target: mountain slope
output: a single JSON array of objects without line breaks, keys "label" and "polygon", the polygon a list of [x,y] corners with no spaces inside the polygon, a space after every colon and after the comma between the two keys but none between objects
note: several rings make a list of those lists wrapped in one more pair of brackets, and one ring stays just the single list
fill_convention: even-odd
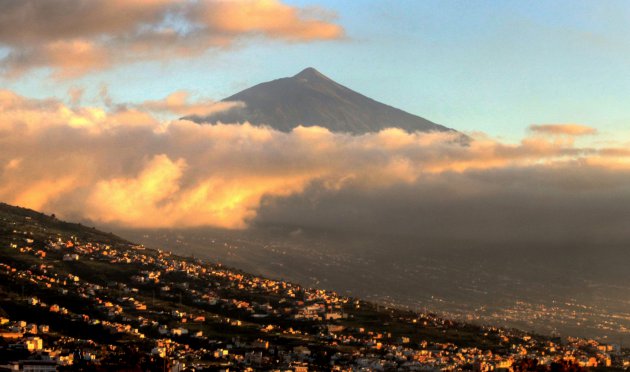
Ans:
[{"label": "mountain slope", "polygon": [[106,233],[98,230],[92,227],[88,227],[81,224],[62,221],[56,218],[54,215],[50,216],[30,209],[14,206],[0,202],[0,243],[4,242],[3,239],[12,234],[13,230],[24,231],[29,230],[29,238],[45,240],[53,236],[71,235],[79,239],[93,241],[108,244],[122,244],[129,245],[131,243],[111,233]]},{"label": "mountain slope", "polygon": [[287,132],[299,125],[308,126],[322,126],[334,132],[345,132],[355,134],[375,132],[388,127],[397,127],[410,132],[419,131],[425,132],[434,131],[453,131],[451,129],[379,102],[360,94],[337,83],[312,68],[307,68],[293,77],[283,78],[259,84],[222,100],[229,102],[239,101],[244,103],[245,107],[238,108],[204,117],[192,116],[187,118],[199,123],[240,123],[249,122],[256,125],[268,125],[275,129]]},{"label": "mountain slope", "polygon": [[[11,338],[10,344],[30,346],[19,348],[0,340],[0,365],[27,363],[26,359],[41,357],[41,349],[51,352],[48,359],[39,362],[53,365],[65,363],[64,370],[133,371],[191,367],[185,370],[291,370],[291,366],[300,365],[312,370],[327,370],[334,365],[346,370],[359,370],[368,362],[385,370],[416,370],[420,368],[470,369],[470,360],[494,364],[510,362],[525,345],[534,352],[545,349],[552,339],[519,331],[480,326],[447,320],[435,315],[385,307],[332,292],[252,275],[235,269],[132,244],[114,236],[77,224],[67,223],[34,211],[0,204],[0,318],[0,333]],[[576,345],[559,346],[553,357],[558,358],[567,353],[588,359],[596,354],[579,352]],[[410,356],[393,360],[390,351],[404,349]],[[67,358],[74,351],[87,354],[91,358]],[[434,357],[417,362],[428,353]],[[549,361],[549,354],[528,354],[544,356]]]}]

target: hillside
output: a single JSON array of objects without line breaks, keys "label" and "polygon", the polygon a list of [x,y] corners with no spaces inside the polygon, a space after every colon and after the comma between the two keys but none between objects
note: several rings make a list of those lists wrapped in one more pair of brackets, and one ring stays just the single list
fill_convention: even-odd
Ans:
[{"label": "hillside", "polygon": [[[330,369],[416,370],[420,368],[451,368],[496,367],[540,361],[540,369],[567,369],[575,363],[611,364],[611,356],[595,341],[576,339],[561,341],[516,330],[477,326],[443,319],[434,315],[384,307],[329,291],[307,288],[288,282],[268,279],[210,263],[136,245],[94,229],[60,221],[33,211],[2,205],[0,220],[0,364],[52,363],[64,370],[160,370],[165,366],[194,368],[198,370],[243,369],[323,370]],[[625,357],[619,353],[613,362],[622,364]]]},{"label": "hillside", "polygon": [[98,230],[93,227],[88,227],[81,224],[62,221],[58,219],[53,215],[48,215],[25,208],[13,206],[0,202],[0,218],[1,238],[5,238],[9,234],[11,230],[23,230],[27,228],[29,235],[35,239],[42,240],[54,235],[70,235],[75,236],[81,240],[110,244],[130,244],[129,242],[111,233],[106,233]]}]

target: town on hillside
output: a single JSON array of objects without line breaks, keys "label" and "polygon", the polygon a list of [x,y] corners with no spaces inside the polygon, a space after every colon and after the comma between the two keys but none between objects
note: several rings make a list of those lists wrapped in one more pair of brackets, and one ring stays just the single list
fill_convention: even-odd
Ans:
[{"label": "town on hillside", "polygon": [[212,263],[143,247],[80,225],[64,223],[52,217],[21,209],[9,209],[5,206],[0,215],[0,371],[235,371],[258,370],[281,371],[417,371],[440,370],[509,371],[574,371],[586,369],[630,369],[630,350],[619,344],[604,344],[590,339],[549,337],[511,329],[454,322],[435,315],[388,307],[284,281],[264,278]]}]

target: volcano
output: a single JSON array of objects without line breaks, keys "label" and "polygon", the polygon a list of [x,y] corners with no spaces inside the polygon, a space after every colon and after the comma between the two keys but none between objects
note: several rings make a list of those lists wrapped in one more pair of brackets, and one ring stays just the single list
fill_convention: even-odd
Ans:
[{"label": "volcano", "polygon": [[454,131],[454,130],[374,100],[337,83],[310,66],[292,77],[282,78],[256,85],[222,100],[226,102],[239,102],[244,103],[230,110],[206,116],[193,115],[185,118],[199,123],[209,124],[226,123],[249,123],[255,125],[266,125],[280,131],[288,132],[298,126],[322,126],[333,132],[343,132],[357,135],[379,131],[385,128],[394,127],[410,132]]}]

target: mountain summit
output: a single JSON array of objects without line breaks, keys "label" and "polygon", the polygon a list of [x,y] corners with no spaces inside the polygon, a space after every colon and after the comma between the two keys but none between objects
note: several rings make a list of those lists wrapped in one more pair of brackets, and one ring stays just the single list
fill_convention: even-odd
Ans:
[{"label": "mountain summit", "polygon": [[294,76],[259,84],[224,99],[221,101],[242,101],[245,106],[203,117],[194,115],[186,118],[199,123],[241,123],[248,122],[255,125],[267,125],[275,129],[287,132],[300,125],[307,126],[322,126],[334,132],[342,132],[360,134],[375,132],[388,127],[397,127],[409,132],[450,131],[453,130],[412,114],[376,101],[341,85],[332,80],[310,66]]}]

